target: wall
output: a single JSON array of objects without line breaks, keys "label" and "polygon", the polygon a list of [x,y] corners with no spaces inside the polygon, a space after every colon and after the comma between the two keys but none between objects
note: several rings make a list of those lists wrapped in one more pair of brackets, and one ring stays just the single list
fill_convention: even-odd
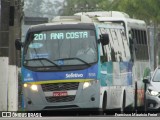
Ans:
[{"label": "wall", "polygon": [[9,59],[8,61],[8,57],[0,57],[0,92],[1,90],[0,95],[0,111],[6,111],[9,109],[7,108],[8,104],[7,102],[8,100],[8,67],[9,69],[8,65],[9,67],[8,63]]},{"label": "wall", "polygon": [[20,36],[20,32],[21,20],[20,22],[21,15],[21,11],[20,7],[22,7],[23,6],[18,6],[20,2],[19,1],[17,7],[16,5],[15,7],[15,0],[0,0],[0,111],[17,111],[18,109],[18,79],[16,62],[17,58],[16,54],[15,45],[14,43],[15,39],[19,37]]}]

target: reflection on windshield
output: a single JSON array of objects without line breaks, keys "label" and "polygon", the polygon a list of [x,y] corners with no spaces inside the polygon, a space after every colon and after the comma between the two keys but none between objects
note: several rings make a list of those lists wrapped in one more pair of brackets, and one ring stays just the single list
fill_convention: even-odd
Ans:
[{"label": "reflection on windshield", "polygon": [[158,69],[155,74],[153,80],[155,82],[160,82],[160,69]]},{"label": "reflection on windshield", "polygon": [[[72,62],[71,61],[71,60],[74,61],[76,60],[81,61],[81,62],[87,64],[85,65],[91,66],[91,65],[82,59],[78,58],[62,58],[55,61],[62,61],[66,60],[67,61],[68,59],[69,62],[68,63]],[[72,63],[73,66],[73,61]],[[67,65],[67,64],[66,63],[66,65]]]},{"label": "reflection on windshield", "polygon": [[27,60],[26,58],[25,62],[27,65],[27,62],[32,61],[38,61],[44,66],[47,66],[45,65],[46,64],[46,62],[45,63],[45,64],[42,62],[43,61],[45,60],[46,61],[52,64],[59,68],[61,67],[55,63],[54,62],[49,60],[50,59],[44,58],[37,58],[33,59],[29,59]]},{"label": "reflection on windshield", "polygon": [[[64,30],[61,30],[57,31],[46,31],[39,33],[31,33],[28,41],[30,42],[26,45],[29,46],[25,48],[25,60],[28,60],[25,63],[26,66],[39,67],[48,66],[52,66],[81,65],[90,65],[91,63],[95,63],[97,60],[97,47],[96,42],[95,35],[94,31],[88,30]],[[36,60],[40,58],[40,61]]]}]

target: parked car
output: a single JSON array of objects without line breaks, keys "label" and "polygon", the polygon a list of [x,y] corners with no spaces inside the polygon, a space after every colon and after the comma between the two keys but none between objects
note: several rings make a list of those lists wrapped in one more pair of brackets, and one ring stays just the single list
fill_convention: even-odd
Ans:
[{"label": "parked car", "polygon": [[158,67],[157,67],[153,73],[152,77],[150,78],[152,79],[144,79],[143,82],[145,83],[146,87],[145,97],[145,101],[146,109],[149,110],[156,110],[160,109],[160,66]]}]

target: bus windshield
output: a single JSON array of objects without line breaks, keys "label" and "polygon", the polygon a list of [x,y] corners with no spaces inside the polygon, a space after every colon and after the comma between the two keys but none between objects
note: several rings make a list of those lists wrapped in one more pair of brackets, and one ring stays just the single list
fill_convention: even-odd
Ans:
[{"label": "bus windshield", "polygon": [[95,31],[93,30],[54,30],[50,31],[46,31],[34,32],[29,33],[25,44],[24,51],[24,65],[30,67],[44,67],[42,66],[49,67],[54,67],[76,65],[88,65],[88,66],[93,63],[97,62],[97,49]]}]

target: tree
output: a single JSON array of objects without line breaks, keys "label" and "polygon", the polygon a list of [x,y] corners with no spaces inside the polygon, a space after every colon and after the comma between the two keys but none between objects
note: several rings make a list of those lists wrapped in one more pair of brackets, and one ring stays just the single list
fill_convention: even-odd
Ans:
[{"label": "tree", "polygon": [[[63,15],[72,15],[76,12],[94,11],[96,10],[96,5],[98,5],[100,10],[113,11],[120,11],[124,12],[128,14],[132,17],[145,20],[148,24],[150,21],[159,22],[160,22],[160,10],[159,3],[160,5],[160,0],[89,0],[91,1],[83,0],[65,0],[64,3],[67,2],[67,6],[64,6],[63,11]],[[85,5],[89,4],[88,5],[88,6]]]},{"label": "tree", "polygon": [[130,17],[132,17],[145,20],[149,25],[150,21],[153,21],[155,23],[156,23],[160,22],[160,10],[159,3],[160,5],[160,0],[105,0],[107,1],[103,0],[99,3],[99,6],[103,8],[103,10],[109,10],[114,11],[112,10],[116,11],[115,10],[124,12],[130,15]]},{"label": "tree", "polygon": [[[99,2],[103,0],[67,0],[65,1],[64,2],[64,6],[62,11],[64,12],[61,14],[66,15],[72,15],[77,12],[84,12],[91,11],[95,11],[100,8],[97,8],[99,7],[95,5],[98,5]],[[66,4],[68,5],[65,5]]]},{"label": "tree", "polygon": [[25,2],[24,10],[25,16],[32,17],[48,17],[49,19],[53,19],[54,17],[55,16],[56,16],[62,4],[62,2],[58,1],[51,2],[51,0],[27,0],[23,1]]},{"label": "tree", "polygon": [[42,13],[43,13],[42,9],[41,9],[44,2],[43,0],[38,0],[38,2],[35,0],[25,0],[24,3],[25,3],[24,6],[24,10],[25,16],[34,17],[42,17],[43,16]]}]

